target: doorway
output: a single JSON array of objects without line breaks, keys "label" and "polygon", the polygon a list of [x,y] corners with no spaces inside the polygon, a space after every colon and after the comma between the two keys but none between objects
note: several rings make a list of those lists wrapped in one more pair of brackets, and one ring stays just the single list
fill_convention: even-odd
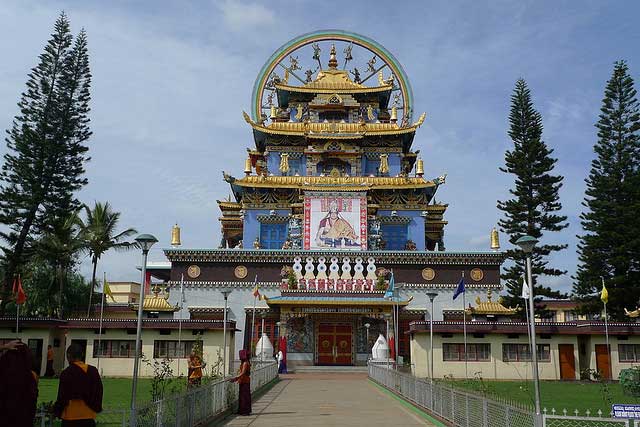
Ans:
[{"label": "doorway", "polygon": [[320,323],[318,326],[317,347],[317,365],[353,365],[353,360],[352,353],[353,329],[351,324]]},{"label": "doorway", "polygon": [[39,377],[41,374],[43,346],[43,339],[28,339],[28,347],[32,354],[33,359],[32,362],[32,369]]},{"label": "doorway", "polygon": [[576,378],[575,363],[574,348],[573,344],[558,344],[559,355],[560,373],[560,378],[563,380],[575,380]]},{"label": "doorway", "polygon": [[609,353],[607,350],[607,344],[595,344],[596,360],[596,369],[600,374],[602,379],[609,380],[611,379],[611,367]]}]

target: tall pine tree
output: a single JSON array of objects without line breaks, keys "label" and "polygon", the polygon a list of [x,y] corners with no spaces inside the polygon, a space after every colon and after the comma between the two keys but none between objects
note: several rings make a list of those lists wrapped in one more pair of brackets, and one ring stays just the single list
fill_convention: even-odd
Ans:
[{"label": "tall pine tree", "polygon": [[91,135],[89,124],[90,76],[86,34],[82,31],[74,40],[71,34],[67,17],[62,13],[55,24],[53,33],[39,58],[39,63],[28,76],[27,87],[18,104],[20,112],[15,118],[6,138],[8,150],[0,174],[0,224],[5,225],[7,231],[0,233],[3,243],[4,285],[2,291],[3,308],[11,289],[12,280],[34,253],[34,242],[59,219],[67,216],[80,206],[74,193],[87,183],[84,173],[84,163],[88,161],[86,141]]},{"label": "tall pine tree", "polygon": [[[516,240],[525,235],[533,236],[541,242],[536,246],[532,255],[532,269],[534,285],[534,294],[539,302],[542,297],[559,298],[565,296],[559,292],[538,283],[538,275],[557,276],[567,273],[549,266],[548,256],[553,252],[565,249],[567,245],[553,245],[544,242],[545,232],[556,232],[568,227],[567,217],[558,214],[562,207],[559,198],[559,190],[562,186],[563,176],[551,174],[557,161],[552,156],[553,150],[548,148],[542,138],[542,116],[534,109],[530,92],[525,81],[521,79],[516,82],[514,91],[511,97],[510,126],[509,135],[513,143],[513,149],[505,152],[505,167],[499,169],[503,172],[514,175],[516,187],[510,190],[511,198],[505,201],[498,201],[497,206],[505,215],[498,223],[502,231],[507,234],[511,244],[515,244]],[[503,275],[508,293],[504,299],[507,306],[521,305],[522,278],[525,271],[526,255],[516,247],[506,251],[507,258],[512,261]]]},{"label": "tall pine tree", "polygon": [[640,210],[640,112],[633,81],[625,61],[617,61],[611,79],[607,82],[599,119],[596,125],[598,139],[594,146],[596,157],[591,164],[591,170],[586,182],[587,187],[583,204],[585,208],[580,220],[585,234],[579,237],[578,251],[580,264],[574,279],[573,291],[576,299],[582,303],[581,311],[587,313],[602,312],[602,304],[598,296],[602,286],[601,277],[605,279],[609,295],[608,312],[613,319],[624,320],[624,308],[635,309],[640,297]]}]

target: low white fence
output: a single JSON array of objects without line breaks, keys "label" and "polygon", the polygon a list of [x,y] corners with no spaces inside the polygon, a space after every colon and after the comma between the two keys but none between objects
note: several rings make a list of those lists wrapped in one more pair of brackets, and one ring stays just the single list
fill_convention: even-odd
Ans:
[{"label": "low white fence", "polygon": [[[238,386],[225,380],[218,380],[199,387],[195,387],[185,392],[168,396],[161,400],[142,405],[137,408],[134,420],[132,420],[129,410],[122,409],[114,410],[107,409],[98,415],[96,422],[97,426],[103,427],[190,427],[203,425],[236,405],[238,398]],[[276,362],[252,367],[251,378],[251,392],[257,390],[274,380],[278,375]],[[38,413],[34,426],[46,427],[59,425],[59,421],[54,421],[50,415],[45,413]]]},{"label": "low white fence", "polygon": [[512,402],[504,402],[475,394],[438,382],[433,382],[391,369],[384,365],[369,364],[369,378],[435,416],[451,426],[462,427],[607,427],[640,427],[640,420],[631,420],[616,418],[593,417],[586,413],[585,416],[563,414],[541,414],[537,424],[535,413],[530,407]]}]

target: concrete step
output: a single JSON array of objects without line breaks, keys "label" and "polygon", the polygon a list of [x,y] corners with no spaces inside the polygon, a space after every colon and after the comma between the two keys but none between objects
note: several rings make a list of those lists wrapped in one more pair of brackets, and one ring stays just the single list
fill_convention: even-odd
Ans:
[{"label": "concrete step", "polygon": [[342,372],[346,373],[363,372],[368,372],[368,366],[296,366],[289,370],[289,372],[300,373],[337,373]]}]

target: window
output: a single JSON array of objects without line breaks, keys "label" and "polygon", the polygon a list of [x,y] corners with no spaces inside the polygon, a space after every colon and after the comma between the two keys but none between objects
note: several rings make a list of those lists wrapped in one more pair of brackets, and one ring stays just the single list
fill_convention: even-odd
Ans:
[{"label": "window", "polygon": [[364,175],[368,175],[366,176],[373,175],[377,177],[380,164],[380,160],[378,159],[371,159],[367,158],[365,162],[365,166]]},{"label": "window", "polygon": [[564,316],[565,322],[578,320],[577,314],[574,311],[570,310],[565,310],[564,312]]},{"label": "window", "polygon": [[281,249],[287,236],[286,233],[286,223],[261,223],[260,228],[260,244],[263,249]]},{"label": "window", "polygon": [[382,237],[386,244],[385,249],[388,250],[404,250],[407,242],[407,224],[383,224],[381,228],[382,232]]},{"label": "window", "polygon": [[640,362],[640,344],[619,344],[618,347],[619,362]]},{"label": "window", "polygon": [[93,352],[93,357],[110,358],[131,358],[135,357],[135,340],[103,340],[99,341],[94,339]]},{"label": "window", "polygon": [[[503,361],[508,362],[526,362],[531,361],[530,344],[503,344]],[[550,362],[550,344],[537,344],[537,353],[538,361],[543,362]]]},{"label": "window", "polygon": [[[467,350],[468,352],[467,361],[490,361],[490,344],[486,343],[472,343],[467,345]],[[465,361],[465,355],[464,353],[465,347],[463,343],[443,343],[443,361]]]},{"label": "window", "polygon": [[175,358],[180,357],[185,358],[189,357],[195,343],[195,341],[181,341],[178,346],[178,341],[168,340],[156,340],[154,343],[154,358]]}]

